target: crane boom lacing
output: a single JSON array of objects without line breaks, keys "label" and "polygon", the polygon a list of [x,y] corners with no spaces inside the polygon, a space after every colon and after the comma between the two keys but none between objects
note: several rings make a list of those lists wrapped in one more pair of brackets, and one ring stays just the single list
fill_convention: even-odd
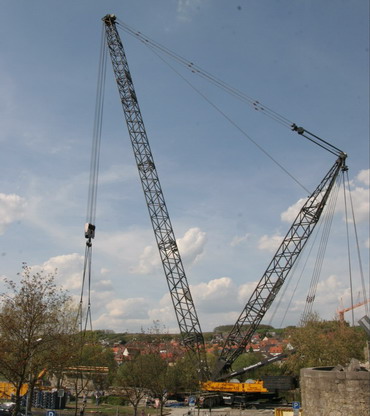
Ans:
[{"label": "crane boom lacing", "polygon": [[183,341],[187,348],[198,355],[198,362],[202,363],[200,370],[203,374],[202,379],[208,373],[203,336],[193,301],[167,208],[147,136],[127,60],[122,43],[116,28],[114,15],[107,15],[102,19],[105,25],[106,39],[112,62],[114,72],[127,126],[144,194],[167,282]]}]

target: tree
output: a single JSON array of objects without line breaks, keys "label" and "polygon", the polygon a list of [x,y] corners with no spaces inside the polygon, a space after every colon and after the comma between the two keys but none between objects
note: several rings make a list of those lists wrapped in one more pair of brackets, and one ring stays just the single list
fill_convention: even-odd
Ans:
[{"label": "tree", "polygon": [[164,415],[163,414],[163,407],[167,400],[167,394],[170,390],[173,383],[173,379],[170,371],[170,367],[167,361],[162,358],[160,354],[156,353],[152,353],[142,356],[143,364],[147,376],[145,382],[147,388],[151,393],[152,397],[158,400],[160,416]]},{"label": "tree", "polygon": [[73,381],[75,401],[75,413],[77,416],[78,408],[78,398],[84,390],[93,388],[99,391],[105,390],[111,384],[112,378],[116,370],[116,365],[112,350],[104,347],[98,340],[95,333],[90,331],[84,331],[79,333],[75,333],[70,339],[70,344],[73,350],[70,355],[67,362],[68,364],[63,370],[62,376],[66,375]]},{"label": "tree", "polygon": [[137,414],[139,403],[146,394],[146,390],[148,383],[148,379],[150,376],[146,367],[146,360],[143,355],[139,354],[131,360],[124,363],[118,368],[115,382],[123,391],[128,400],[134,409],[134,416],[138,415]]},{"label": "tree", "polygon": [[306,367],[347,365],[353,357],[360,360],[364,358],[364,348],[366,341],[366,334],[362,331],[344,324],[338,321],[327,321],[321,320],[317,314],[312,314],[306,321],[302,327],[292,328],[289,332],[290,338],[290,342],[295,351],[286,361],[287,369],[293,374],[298,375],[300,369]]},{"label": "tree", "polygon": [[168,368],[168,374],[171,381],[171,392],[174,394],[186,392],[194,392],[199,390],[200,376],[196,358],[195,358],[193,353],[188,352],[185,356],[178,358],[174,364]]},{"label": "tree", "polygon": [[[172,392],[186,385],[184,374],[183,371],[186,367],[185,360],[180,360],[180,364],[171,365],[163,358],[159,352],[152,352],[148,354],[137,354],[133,359],[122,364],[117,372],[116,384],[121,387],[130,402],[134,408],[134,414],[137,415],[138,406],[141,399],[148,393],[158,401],[160,415],[162,416],[163,412],[163,407],[167,400],[167,394],[170,390]],[[180,381],[182,373],[183,379]]]},{"label": "tree", "polygon": [[[268,364],[265,364],[257,368],[251,369],[244,373],[235,377],[243,382],[247,379],[254,379],[259,380],[266,376],[276,375],[281,375],[285,374],[286,370],[285,365],[279,361]],[[259,352],[250,351],[247,353],[245,353],[239,356],[235,362],[233,363],[232,368],[234,371],[239,370],[243,368],[251,366],[265,360],[266,358],[263,353]]]},{"label": "tree", "polygon": [[60,343],[62,335],[73,332],[75,328],[74,321],[70,321],[71,300],[64,290],[57,288],[54,282],[55,274],[46,274],[42,271],[32,274],[31,268],[24,264],[21,275],[21,279],[18,284],[10,279],[4,279],[9,293],[0,294],[0,373],[16,388],[14,415],[19,412],[21,399],[20,394],[22,386],[28,382],[30,391],[34,385],[42,369],[48,369],[52,361],[51,355],[53,350]]}]

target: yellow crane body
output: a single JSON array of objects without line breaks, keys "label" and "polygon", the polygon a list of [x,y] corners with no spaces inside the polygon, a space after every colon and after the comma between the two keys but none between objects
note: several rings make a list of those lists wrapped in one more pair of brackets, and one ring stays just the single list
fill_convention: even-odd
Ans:
[{"label": "yellow crane body", "polygon": [[[16,390],[15,386],[11,383],[7,382],[0,382],[0,399],[3,399],[10,400],[12,396],[16,394]],[[20,395],[22,396],[26,394],[28,390],[28,384],[23,384],[21,388]]]},{"label": "yellow crane body", "polygon": [[207,391],[231,392],[236,393],[266,393],[269,391],[263,386],[263,381],[259,380],[253,380],[253,382],[243,383],[220,382],[208,381],[201,383],[202,390]]}]

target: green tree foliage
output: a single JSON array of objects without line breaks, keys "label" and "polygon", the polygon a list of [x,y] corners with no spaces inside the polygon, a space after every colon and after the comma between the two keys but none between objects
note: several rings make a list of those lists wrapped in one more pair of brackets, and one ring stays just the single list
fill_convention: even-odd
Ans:
[{"label": "green tree foliage", "polygon": [[148,373],[148,369],[146,366],[146,360],[143,355],[138,355],[131,360],[124,363],[118,368],[115,381],[115,384],[121,388],[130,403],[134,409],[134,416],[137,415],[139,403],[143,399],[147,392],[148,379],[150,376]]},{"label": "green tree foliage", "polygon": [[70,380],[74,380],[74,394],[76,398],[75,407],[75,412],[77,415],[78,405],[78,398],[84,390],[93,388],[100,391],[106,389],[110,386],[115,375],[116,367],[112,350],[103,346],[98,340],[94,332],[86,331],[88,332],[76,333],[70,338],[70,344],[72,350],[67,362],[67,366],[63,370],[63,374],[67,374]]},{"label": "green tree foliage", "polygon": [[31,268],[24,264],[19,283],[6,278],[7,293],[0,294],[0,372],[7,380],[13,384],[16,390],[16,405],[14,411],[17,415],[20,405],[20,393],[22,385],[28,383],[31,391],[42,369],[49,370],[53,361],[54,351],[67,336],[75,331],[74,320],[71,321],[71,299],[62,289],[57,288],[54,282],[55,274],[46,274],[42,272],[32,273]]},{"label": "green tree foliage", "polygon": [[[226,335],[232,330],[233,326],[234,325],[224,325],[214,328],[213,332],[216,333],[222,333],[225,335]],[[259,332],[264,333],[271,330],[274,330],[273,326],[261,324],[256,332],[259,333]],[[245,325],[244,324],[243,329],[247,330],[248,329],[248,325]]]},{"label": "green tree foliage", "polygon": [[[279,362],[277,363],[273,363],[251,370],[237,377],[242,382],[248,379],[260,379],[264,376],[271,375],[281,375],[285,373],[286,369],[285,365]],[[232,369],[237,370],[250,366],[264,360],[265,359],[264,355],[260,352],[249,352],[239,356],[233,364]]]},{"label": "green tree foliage", "polygon": [[136,356],[130,361],[125,362],[118,370],[116,379],[117,385],[123,389],[134,409],[136,415],[139,402],[148,392],[152,398],[158,399],[160,415],[162,416],[163,412],[163,407],[167,399],[167,393],[172,386],[173,382],[173,375],[170,370],[167,361],[162,358],[160,354],[156,353],[140,354]]},{"label": "green tree foliage", "polygon": [[291,345],[295,350],[294,354],[290,355],[286,362],[287,369],[293,374],[298,375],[301,368],[309,367],[326,366],[347,365],[353,357],[362,361],[364,357],[364,348],[366,341],[366,336],[363,331],[349,326],[338,321],[322,321],[318,315],[314,314],[305,322],[303,327],[293,328],[289,331]]},{"label": "green tree foliage", "polygon": [[132,405],[136,416],[139,404],[142,398],[147,395],[159,401],[159,411],[162,416],[163,408],[167,400],[168,394],[174,394],[185,391],[189,392],[193,392],[199,389],[198,369],[196,367],[194,361],[190,355],[186,355],[180,358],[174,363],[170,363],[162,357],[159,352],[154,352],[147,354],[140,354],[135,356],[130,360],[123,363],[118,369],[115,384],[120,387]]},{"label": "green tree foliage", "polygon": [[170,369],[168,362],[162,358],[160,354],[154,353],[152,354],[143,355],[142,358],[145,367],[147,371],[148,376],[146,380],[146,385],[151,394],[154,398],[158,399],[159,403],[159,407],[160,415],[163,416],[163,407],[167,400],[167,393],[171,390],[173,383],[173,374]]},{"label": "green tree foliage", "polygon": [[199,390],[199,370],[197,366],[197,362],[193,354],[189,352],[185,356],[178,359],[173,365],[169,367],[169,375],[172,381],[172,386],[170,390],[173,394],[181,393],[186,392],[194,392]]}]

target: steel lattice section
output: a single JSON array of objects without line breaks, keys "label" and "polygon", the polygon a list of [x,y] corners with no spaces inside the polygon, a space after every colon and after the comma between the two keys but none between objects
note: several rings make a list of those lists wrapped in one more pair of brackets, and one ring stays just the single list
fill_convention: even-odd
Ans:
[{"label": "steel lattice section", "polygon": [[286,235],[273,258],[230,333],[226,341],[214,373],[212,377],[216,378],[229,369],[231,365],[240,354],[244,351],[246,346],[275,298],[317,223],[340,171],[345,169],[345,161],[346,155],[342,154],[336,161],[319,185],[307,200],[297,216],[293,224]]},{"label": "steel lattice section", "polygon": [[126,55],[115,24],[115,16],[108,15],[103,18],[107,43],[129,134],[152,225],[175,311],[183,341],[189,350],[197,354],[199,363],[205,365],[203,377],[206,377],[207,370],[205,355],[204,340],[194,305],[171,223],[149,144],[128,65]]}]

